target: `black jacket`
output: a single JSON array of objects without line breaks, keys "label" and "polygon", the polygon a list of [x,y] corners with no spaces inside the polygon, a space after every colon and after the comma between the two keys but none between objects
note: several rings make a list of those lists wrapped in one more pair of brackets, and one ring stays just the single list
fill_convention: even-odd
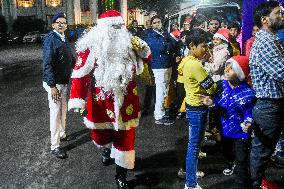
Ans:
[{"label": "black jacket", "polygon": [[52,31],[45,37],[43,45],[43,81],[47,83],[47,85],[52,87],[56,85],[57,84],[68,84],[72,69],[75,62],[75,58],[73,57],[71,47],[68,41],[63,42],[58,34],[53,31]]}]

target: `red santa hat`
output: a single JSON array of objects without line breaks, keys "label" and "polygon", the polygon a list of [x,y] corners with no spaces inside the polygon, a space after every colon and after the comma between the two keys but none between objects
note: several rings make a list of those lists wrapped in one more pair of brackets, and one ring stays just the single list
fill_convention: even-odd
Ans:
[{"label": "red santa hat", "polygon": [[100,15],[98,21],[98,25],[109,25],[107,26],[116,25],[123,24],[125,23],[121,15],[121,13],[115,10],[109,10],[105,12]]},{"label": "red santa hat", "polygon": [[183,23],[183,25],[188,24],[190,24],[192,20],[192,18],[187,18]]},{"label": "red santa hat", "polygon": [[214,34],[213,38],[219,38],[227,42],[229,42],[229,29],[223,28],[221,29],[220,29]]},{"label": "red santa hat", "polygon": [[241,82],[242,81],[249,75],[249,58],[246,56],[234,56],[228,60],[227,59],[227,63],[231,63],[232,64],[232,68],[237,75],[237,76]]}]

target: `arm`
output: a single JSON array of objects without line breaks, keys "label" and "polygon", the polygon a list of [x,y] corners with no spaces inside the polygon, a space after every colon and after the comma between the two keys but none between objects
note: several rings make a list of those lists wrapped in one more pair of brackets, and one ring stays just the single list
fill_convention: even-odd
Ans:
[{"label": "arm", "polygon": [[45,77],[47,80],[46,82],[48,86],[52,87],[56,86],[54,75],[54,70],[52,64],[55,58],[55,54],[53,48],[53,43],[50,36],[44,41],[43,52],[43,73]]},{"label": "arm", "polygon": [[215,91],[217,87],[217,85],[213,80],[208,74],[204,68],[202,67],[201,63],[196,63],[190,68],[192,69],[191,71],[193,75],[193,76],[207,92],[209,94],[213,94]]},{"label": "arm", "polygon": [[89,65],[87,64],[91,64],[86,61],[89,54],[89,50],[86,50],[86,51],[78,53],[77,61],[76,62],[72,75],[72,82],[70,92],[70,98],[68,104],[68,109],[84,109],[86,104],[85,100],[87,97],[88,92],[90,84],[92,77],[92,72],[94,65]]},{"label": "arm", "polygon": [[260,59],[261,60],[257,62],[257,65],[263,69],[264,71],[274,79],[283,84],[284,82],[284,47],[278,41],[274,41],[274,42],[267,44],[269,43],[262,44],[262,45],[259,49],[263,51],[261,52],[259,52]]}]

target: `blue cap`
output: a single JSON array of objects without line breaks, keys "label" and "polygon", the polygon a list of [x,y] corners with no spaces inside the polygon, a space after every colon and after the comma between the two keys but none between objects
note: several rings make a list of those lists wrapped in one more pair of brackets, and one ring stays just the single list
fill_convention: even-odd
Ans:
[{"label": "blue cap", "polygon": [[58,18],[65,18],[66,20],[66,14],[62,12],[60,12],[56,13],[56,14],[52,19],[52,23],[55,23]]}]

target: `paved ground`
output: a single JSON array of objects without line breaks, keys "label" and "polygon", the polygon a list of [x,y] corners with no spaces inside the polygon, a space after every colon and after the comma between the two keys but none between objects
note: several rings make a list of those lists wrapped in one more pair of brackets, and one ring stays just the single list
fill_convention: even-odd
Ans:
[{"label": "paved ground", "polygon": [[[0,189],[19,189],[57,188],[76,189],[115,189],[114,176],[114,166],[102,167],[100,160],[100,151],[91,143],[88,130],[83,126],[81,116],[69,111],[67,133],[76,139],[62,144],[68,151],[69,159],[63,160],[52,157],[49,150],[50,143],[48,102],[46,93],[42,87],[41,78],[41,52],[40,45],[17,45],[9,48],[0,47],[0,67],[4,68],[4,73],[0,79],[0,97],[1,101],[0,108],[0,124],[1,128],[0,137]],[[164,189],[182,189],[185,182],[176,177],[187,141],[187,127],[185,121],[177,121],[173,126],[159,126],[154,124],[151,116],[142,119],[137,131],[136,150],[136,168],[128,174],[132,184],[137,189],[143,188]],[[214,189],[228,189],[233,188],[233,177],[227,177],[220,174],[225,166],[224,161],[217,147],[208,147],[203,149],[209,155],[206,159],[200,161],[200,169],[206,172],[206,177],[198,181],[203,188]],[[284,185],[284,170],[271,166],[267,172],[268,178]]]}]

